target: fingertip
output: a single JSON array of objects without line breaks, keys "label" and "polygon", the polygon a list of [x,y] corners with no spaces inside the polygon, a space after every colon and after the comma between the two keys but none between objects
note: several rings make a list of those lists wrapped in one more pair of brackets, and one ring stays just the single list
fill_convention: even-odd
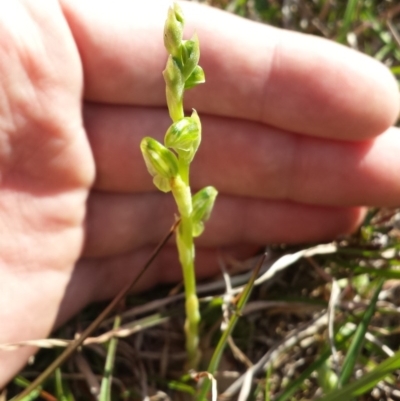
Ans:
[{"label": "fingertip", "polygon": [[277,35],[278,39],[272,62],[273,67],[267,88],[270,97],[275,99],[274,104],[269,104],[266,110],[266,118],[273,125],[307,135],[344,140],[363,140],[372,138],[382,133],[396,121],[399,111],[399,97],[397,83],[390,71],[385,65],[367,55],[331,41],[309,35],[284,31],[280,31]]},{"label": "fingertip", "polygon": [[343,232],[341,233],[344,235],[348,234],[346,235],[352,234],[358,230],[363,223],[367,214],[368,209],[365,207],[355,207],[351,208],[347,208],[347,215],[345,219],[344,220]]},{"label": "fingertip", "polygon": [[383,64],[374,59],[368,58],[368,62],[360,65],[360,71],[364,76],[365,81],[369,83],[369,90],[370,94],[366,98],[362,100],[363,114],[360,119],[364,118],[364,124],[360,123],[360,128],[365,128],[360,131],[359,139],[367,139],[372,138],[384,132],[390,127],[395,124],[398,119],[400,110],[400,100],[398,84],[395,78],[389,69]]}]

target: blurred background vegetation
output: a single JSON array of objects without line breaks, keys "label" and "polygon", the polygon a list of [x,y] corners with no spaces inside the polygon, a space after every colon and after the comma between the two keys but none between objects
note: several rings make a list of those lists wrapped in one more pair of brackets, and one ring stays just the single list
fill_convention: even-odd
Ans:
[{"label": "blurred background vegetation", "polygon": [[320,36],[340,42],[369,55],[386,64],[400,81],[400,2],[396,0],[351,0],[347,1],[341,0],[209,0],[200,2],[229,11],[250,19],[267,23],[274,26],[282,28]]}]

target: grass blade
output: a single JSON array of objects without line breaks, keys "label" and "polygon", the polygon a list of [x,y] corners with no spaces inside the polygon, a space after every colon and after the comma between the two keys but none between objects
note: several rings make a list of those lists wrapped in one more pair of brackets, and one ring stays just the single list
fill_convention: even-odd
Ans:
[{"label": "grass blade", "polygon": [[319,399],[319,401],[338,401],[349,400],[354,397],[359,396],[363,394],[375,386],[380,381],[397,369],[400,369],[400,351],[380,364],[374,369],[359,379],[351,383],[340,389],[336,390],[324,397]]},{"label": "grass blade", "polygon": [[348,0],[344,16],[342,23],[342,25],[337,38],[337,41],[341,43],[345,43],[347,34],[351,26],[356,20],[356,16],[357,4],[360,2],[357,0]]},{"label": "grass blade", "polygon": [[375,310],[375,306],[380,292],[384,283],[384,279],[381,278],[378,283],[376,290],[374,293],[370,303],[360,323],[357,328],[356,332],[348,350],[347,354],[343,363],[342,369],[341,373],[339,377],[338,386],[339,388],[348,382],[354,370],[355,365],[359,354],[361,350],[368,327]]},{"label": "grass blade", "polygon": [[[311,375],[315,371],[319,369],[326,361],[331,355],[331,349],[327,349],[326,351],[322,352],[319,358],[315,361],[300,374],[298,378],[290,382],[290,383],[277,398],[274,398],[274,401],[285,401],[289,400]],[[337,343],[336,346],[338,350],[342,349],[345,344],[350,337],[353,336],[355,330],[352,330],[341,338]]]},{"label": "grass blade", "polygon": [[[99,397],[99,401],[111,401],[111,393],[112,375],[117,347],[118,341],[117,337],[113,337],[109,342],[106,360],[103,378],[101,383],[101,387]],[[121,318],[118,314],[115,318],[113,329],[115,330],[118,329],[121,323]]]},{"label": "grass blade", "polygon": [[[265,258],[265,253],[258,263],[249,281],[245,287],[241,295],[237,305],[236,311],[231,317],[227,329],[223,332],[221,337],[214,352],[212,357],[207,372],[213,375],[217,369],[224,350],[227,344],[228,339],[234,329],[244,307],[246,305],[249,298],[256,279],[263,263]],[[210,380],[205,378],[202,385],[197,401],[206,401],[207,397],[206,396],[210,386],[211,382]]]},{"label": "grass blade", "polygon": [[70,390],[69,386],[62,380],[62,373],[60,368],[57,368],[55,372],[55,388],[57,399],[59,401],[74,401],[74,398],[71,391]]},{"label": "grass blade", "polygon": [[[42,391],[42,386],[39,386],[28,393],[20,400],[23,401],[31,401],[36,399],[40,397],[44,400],[49,401],[56,401],[55,397],[49,393],[43,390]],[[19,386],[26,388],[28,388],[31,383],[28,380],[21,376],[17,376],[14,380],[14,383]],[[14,401],[15,397],[14,398],[9,401]]]}]

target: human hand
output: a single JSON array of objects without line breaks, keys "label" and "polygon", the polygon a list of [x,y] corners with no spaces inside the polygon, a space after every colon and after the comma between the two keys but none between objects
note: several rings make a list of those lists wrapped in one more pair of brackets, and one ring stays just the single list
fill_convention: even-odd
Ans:
[{"label": "human hand", "polygon": [[[170,197],[159,193],[152,185],[140,154],[139,144],[142,136],[162,137],[170,123],[166,108],[162,75],[166,57],[162,41],[162,30],[169,2],[62,0],[60,4],[47,0],[21,0],[0,5],[0,117],[0,264],[1,274],[0,295],[1,343],[43,337],[90,302],[112,296],[136,273],[173,221],[174,206]],[[398,115],[399,104],[396,83],[384,67],[367,57],[324,40],[275,29],[194,4],[183,4],[189,32],[198,31],[202,51],[201,62],[208,83],[187,94],[185,104],[197,108],[203,123],[203,142],[193,164],[192,187],[214,186],[220,191],[213,214],[196,249],[198,275],[203,277],[217,272],[217,255],[221,249],[241,258],[250,255],[254,248],[269,242],[302,242],[327,240],[355,229],[363,217],[364,205],[391,206],[400,204],[399,160],[400,142],[398,129],[388,129]],[[136,288],[142,290],[157,283],[178,280],[182,277],[173,245],[166,248]],[[0,387],[22,366],[33,349],[24,348],[16,352],[0,352]],[[85,200],[94,181],[87,204]]]}]

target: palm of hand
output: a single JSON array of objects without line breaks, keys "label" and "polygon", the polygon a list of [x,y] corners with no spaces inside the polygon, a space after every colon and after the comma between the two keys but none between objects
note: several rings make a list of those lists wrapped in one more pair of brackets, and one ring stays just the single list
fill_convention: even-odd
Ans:
[{"label": "palm of hand", "polygon": [[[1,178],[0,205],[0,268],[2,279],[0,284],[1,304],[6,306],[0,313],[2,320],[12,329],[0,332],[0,343],[47,336],[53,325],[74,265],[83,247],[85,207],[88,190],[94,178],[94,163],[83,127],[81,113],[81,98],[83,79],[78,53],[59,7],[52,1],[45,8],[24,6],[20,1],[1,5],[2,24],[0,29],[2,37],[0,75],[8,78],[2,80],[3,88],[0,99],[0,144],[0,174]],[[0,384],[21,363],[12,352],[0,356]],[[22,331],[20,322],[30,320]],[[30,354],[32,350],[22,349],[20,354]]]}]

